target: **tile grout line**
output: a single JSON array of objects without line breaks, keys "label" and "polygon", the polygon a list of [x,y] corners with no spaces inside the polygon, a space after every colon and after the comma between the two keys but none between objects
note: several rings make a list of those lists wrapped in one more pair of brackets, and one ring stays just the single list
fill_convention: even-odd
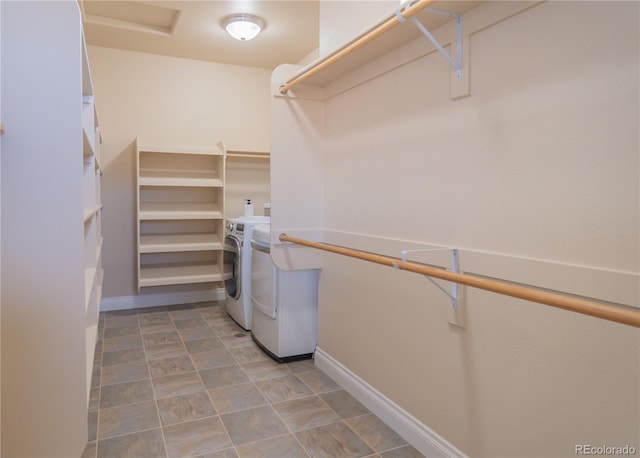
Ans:
[{"label": "tile grout line", "polygon": [[139,319],[139,315],[136,311],[136,317],[142,342],[143,350],[145,357],[145,362],[147,367],[147,371],[149,378],[149,382],[151,386],[156,413],[158,419],[159,427],[164,447],[166,457],[169,457],[169,452],[165,435],[159,408],[158,401],[154,385],[152,376],[147,352],[147,348],[145,344],[143,335],[142,330],[142,326]]},{"label": "tile grout line", "polygon": [[[238,456],[239,456],[236,449],[228,429],[222,420],[219,410],[216,406],[216,404],[212,398],[200,373],[196,366],[190,353],[187,351],[189,357],[204,388],[204,390],[207,395],[215,410],[219,421],[228,437],[231,444],[231,447]],[[213,328],[209,324],[198,308],[201,317],[204,319],[207,325],[218,339],[219,337]],[[224,342],[220,339],[224,347],[228,351]],[[225,450],[228,448],[224,448],[217,451]],[[182,341],[182,336],[180,336]]]}]

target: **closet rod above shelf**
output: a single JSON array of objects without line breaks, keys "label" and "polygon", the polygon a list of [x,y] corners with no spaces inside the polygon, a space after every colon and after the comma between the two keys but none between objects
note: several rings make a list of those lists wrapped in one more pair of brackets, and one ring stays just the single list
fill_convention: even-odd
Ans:
[{"label": "closet rod above shelf", "polygon": [[268,153],[259,153],[237,152],[233,152],[227,151],[227,157],[242,158],[266,159],[269,160],[270,158],[270,154]]},{"label": "closet rod above shelf", "polygon": [[[340,60],[347,55],[360,48],[389,30],[395,26],[401,23],[396,14],[390,17],[366,33],[362,35],[338,50],[313,64],[279,87],[280,94],[285,94],[292,88]],[[419,12],[431,4],[435,3],[437,0],[416,0],[414,3],[402,9],[400,13],[403,18],[407,19]]]},{"label": "closet rod above shelf", "polygon": [[483,278],[467,274],[452,272],[442,269],[376,254],[328,244],[292,237],[282,233],[279,237],[279,241],[292,243],[343,255],[440,279],[530,301],[539,303],[607,320],[640,328],[640,311],[621,306],[594,302],[574,297],[516,285],[500,281]]}]

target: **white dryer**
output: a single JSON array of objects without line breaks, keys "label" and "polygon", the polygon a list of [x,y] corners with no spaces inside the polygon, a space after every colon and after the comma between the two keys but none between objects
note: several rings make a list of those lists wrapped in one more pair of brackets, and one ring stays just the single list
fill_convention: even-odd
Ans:
[{"label": "white dryer", "polygon": [[250,244],[252,229],[255,225],[269,222],[271,218],[264,216],[228,218],[224,242],[223,269],[225,288],[225,303],[227,311],[234,321],[246,330],[251,330],[251,296],[250,289],[251,283],[250,279],[251,271],[251,248]]},{"label": "white dryer", "polygon": [[252,336],[255,342],[268,354],[278,362],[284,362],[311,358],[315,350],[317,339],[317,318],[318,270],[284,271],[278,269],[272,261],[270,254],[270,225],[260,225],[253,228],[252,250],[251,298],[252,306]]}]

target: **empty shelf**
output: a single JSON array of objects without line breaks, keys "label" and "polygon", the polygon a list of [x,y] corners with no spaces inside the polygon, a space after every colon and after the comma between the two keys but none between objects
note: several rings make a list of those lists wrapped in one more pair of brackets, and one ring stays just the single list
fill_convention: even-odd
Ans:
[{"label": "empty shelf", "polygon": [[221,250],[223,246],[218,236],[212,233],[205,233],[201,234],[164,234],[140,235],[140,253],[151,253],[168,252],[189,251],[212,250]]},{"label": "empty shelf", "polygon": [[218,267],[213,264],[196,264],[184,265],[179,265],[141,266],[140,271],[139,285],[142,287],[184,284],[222,281],[223,277]]},{"label": "empty shelf", "polygon": [[223,181],[210,173],[205,173],[197,171],[190,172],[182,171],[177,172],[163,171],[141,171],[138,181],[139,186],[170,186],[193,187],[223,187]]},{"label": "empty shelf", "polygon": [[139,216],[140,220],[159,220],[182,219],[223,219],[222,213],[216,204],[208,203],[141,203],[140,206]]}]

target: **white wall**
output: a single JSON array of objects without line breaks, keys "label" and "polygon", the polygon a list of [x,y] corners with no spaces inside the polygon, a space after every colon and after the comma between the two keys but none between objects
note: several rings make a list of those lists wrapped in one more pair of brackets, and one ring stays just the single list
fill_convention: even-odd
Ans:
[{"label": "white wall", "polygon": [[155,146],[212,148],[221,139],[228,150],[269,152],[269,135],[268,92],[270,71],[262,69],[218,64],[91,46],[88,50],[95,90],[97,110],[103,138],[102,152],[104,173],[102,179],[104,249],[103,260],[105,273],[103,294],[105,298],[123,297],[136,295],[135,198],[135,153],[131,145],[137,135],[142,144]]},{"label": "white wall", "polygon": [[231,218],[240,216],[244,214],[244,205],[245,199],[251,199],[254,209],[254,215],[259,216],[264,215],[264,203],[270,203],[270,159],[243,157],[228,157],[226,163],[226,167],[225,208],[226,216]]},{"label": "white wall", "polygon": [[[2,348],[1,341],[2,343],[1,332],[1,317],[2,313],[1,298],[1,289],[2,285],[1,280],[1,262],[0,264],[0,413],[1,411],[1,379],[2,381],[1,372],[1,362]],[[0,124],[2,119],[1,112],[1,86],[2,88],[1,82],[2,66],[1,51],[0,54]],[[0,158],[2,157],[2,146],[1,133],[0,136]],[[0,24],[1,22],[1,16],[2,8],[0,4]],[[0,207],[0,229],[1,227],[1,209]],[[2,161],[0,160],[0,178],[1,176],[1,165]],[[0,248],[1,246],[1,240],[2,236],[0,230]],[[0,51],[2,47],[1,44],[1,33],[0,36]],[[0,432],[1,430],[1,419],[2,415],[0,415]],[[1,434],[0,437],[0,451],[1,449]],[[1,189],[1,180],[0,182],[0,191]],[[0,260],[1,258],[1,250],[0,252]],[[0,196],[0,203],[1,201],[1,194]]]},{"label": "white wall", "polygon": [[[287,196],[285,184],[274,178],[297,172],[300,195],[314,190],[304,188],[304,174],[322,177],[311,182],[322,190],[314,199],[319,220],[305,230],[328,242],[398,256],[401,249],[438,246],[459,247],[462,271],[638,306],[640,215],[639,177],[638,4],[631,2],[545,2],[510,17],[511,2],[493,2],[465,15],[465,23],[478,23],[492,11],[504,11],[502,20],[475,29],[471,37],[471,97],[451,101],[448,63],[434,51],[412,60],[414,43],[368,67],[376,76],[322,102],[274,98],[271,111],[297,130],[306,128],[313,140],[283,135],[287,130],[274,115],[272,138],[272,226],[285,231],[300,228],[297,202]],[[329,254],[323,256],[320,282],[318,347],[462,452],[471,456],[574,456],[576,444],[630,445],[640,450],[639,386],[640,378],[640,338],[638,329],[470,288],[463,288],[464,328],[449,323],[449,298],[420,276]],[[319,171],[287,168],[290,159],[307,155]],[[386,65],[405,52],[406,60],[389,71]],[[349,4],[327,2],[333,9]],[[429,263],[429,254],[415,257]]]},{"label": "white wall", "polygon": [[326,56],[366,31],[372,26],[388,16],[390,12],[399,8],[400,2],[396,0],[342,0],[338,2],[326,1],[321,3],[319,19],[320,23],[319,56]]}]

